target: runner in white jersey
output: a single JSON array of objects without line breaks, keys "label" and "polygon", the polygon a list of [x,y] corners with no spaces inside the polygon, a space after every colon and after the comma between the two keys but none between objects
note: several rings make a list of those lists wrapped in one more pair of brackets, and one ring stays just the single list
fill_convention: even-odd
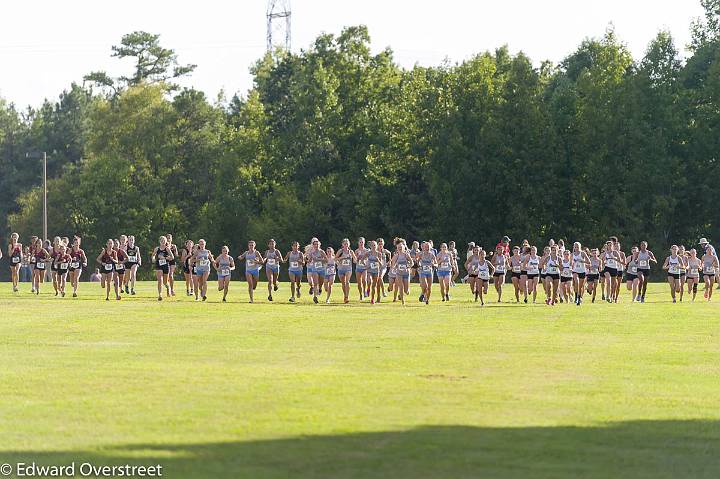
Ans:
[{"label": "runner in white jersey", "polygon": [[640,302],[644,302],[650,275],[651,267],[652,262],[657,264],[657,260],[653,252],[648,249],[648,243],[645,241],[641,241],[637,260],[639,285],[638,292]]},{"label": "runner in white jersey", "polygon": [[544,247],[543,254],[541,258],[540,277],[540,282],[544,289],[546,297],[546,304],[549,304],[552,292],[552,282],[547,276],[547,265],[544,260],[550,255],[551,251],[551,246]]},{"label": "runner in white jersey", "polygon": [[[532,293],[532,302],[535,303],[537,295],[537,287],[539,280],[539,272],[540,259],[537,255],[537,247],[531,245],[530,251],[524,261],[523,266],[526,272],[527,278],[528,296],[531,291]],[[527,303],[527,297],[525,301]]]},{"label": "runner in white jersey", "polygon": [[512,255],[509,259],[511,276],[511,280],[513,285],[516,299],[516,302],[520,303],[520,284],[521,280],[522,258],[520,251],[521,251],[519,246],[514,246],[512,250]]},{"label": "runner in white jersey", "polygon": [[671,246],[671,254],[664,260],[663,269],[667,271],[667,280],[670,287],[672,300],[676,304],[676,297],[677,285],[680,280],[680,267],[682,262],[678,254],[679,247],[676,245]]},{"label": "runner in white jersey", "polygon": [[679,293],[679,301],[682,302],[684,294],[684,285],[686,281],[688,259],[688,255],[685,249],[684,245],[679,245],[678,254],[680,261],[680,282],[676,291],[676,293]]},{"label": "runner in white jersey", "polygon": [[499,245],[496,249],[492,262],[494,267],[493,280],[498,297],[498,303],[502,303],[502,289],[505,279],[505,275],[510,267],[510,263],[508,257],[505,253],[505,248]]},{"label": "runner in white jersey", "polygon": [[637,260],[639,252],[639,247],[633,246],[631,250],[631,255],[626,258],[625,279],[627,290],[632,292],[632,301],[635,302],[638,296],[639,282]]},{"label": "runner in white jersey", "polygon": [[700,273],[702,270],[702,261],[697,256],[697,252],[693,247],[689,252],[687,264],[687,275],[686,273],[687,293],[692,295],[692,300],[694,303],[697,293],[697,289],[700,279]]},{"label": "runner in white jersey", "polygon": [[572,266],[572,256],[570,250],[566,250],[562,253],[560,283],[561,302],[564,301],[569,304],[571,295],[571,290],[573,278]]},{"label": "runner in white jersey", "polygon": [[711,301],[713,290],[716,275],[720,267],[718,263],[718,258],[713,250],[709,248],[706,248],[705,253],[702,258],[703,266],[703,276],[706,290],[705,292],[707,301]]},{"label": "runner in white jersey", "polygon": [[619,259],[616,264],[617,266],[617,275],[615,278],[616,286],[615,284],[613,301],[617,303],[619,299],[619,293],[621,289],[621,285],[626,262],[626,256],[622,249],[621,245],[615,236],[610,238],[614,243],[615,250],[619,257]]},{"label": "runner in white jersey", "polygon": [[369,277],[367,269],[368,269],[367,255],[369,250],[366,246],[364,237],[360,237],[358,240],[358,247],[355,251],[356,277],[357,286],[360,298],[360,302],[369,295],[370,285]]},{"label": "runner in white jersey", "polygon": [[585,251],[583,250],[580,242],[573,243],[572,262],[573,287],[576,306],[577,305],[581,305],[585,289],[586,278],[588,270],[591,266],[591,262],[589,257]]},{"label": "runner in white jersey", "polygon": [[558,300],[558,296],[560,276],[561,260],[558,251],[558,246],[555,244],[549,247],[551,252],[542,259],[542,267],[546,272],[546,282],[551,291],[546,300],[546,304],[552,306],[556,304]]},{"label": "runner in white jersey", "polygon": [[604,279],[604,296],[608,303],[612,303],[616,296],[615,291],[617,284],[618,284],[615,279],[618,273],[617,266],[621,256],[615,250],[615,244],[611,241],[606,241],[605,250],[601,256]]},{"label": "runner in white jersey", "polygon": [[586,250],[586,254],[588,254],[590,261],[590,265],[586,277],[587,289],[587,293],[593,295],[591,300],[594,304],[598,286],[600,282],[601,260],[599,251],[596,247],[591,250]]}]

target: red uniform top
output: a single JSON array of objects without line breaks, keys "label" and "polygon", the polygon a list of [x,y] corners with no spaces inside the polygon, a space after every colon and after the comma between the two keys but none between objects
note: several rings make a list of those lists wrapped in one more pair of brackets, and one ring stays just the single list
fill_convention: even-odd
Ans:
[{"label": "red uniform top", "polygon": [[509,244],[505,244],[502,242],[501,242],[497,244],[495,250],[497,251],[498,248],[503,248],[504,254],[508,255],[510,252],[510,246]]}]

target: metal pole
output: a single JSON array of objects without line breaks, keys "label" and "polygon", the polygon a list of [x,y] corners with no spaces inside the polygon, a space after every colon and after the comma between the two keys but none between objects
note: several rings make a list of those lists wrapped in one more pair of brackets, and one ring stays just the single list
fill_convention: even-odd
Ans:
[{"label": "metal pole", "polygon": [[43,208],[43,232],[44,240],[48,240],[47,221],[47,157],[46,152],[43,152],[43,179],[44,185]]}]

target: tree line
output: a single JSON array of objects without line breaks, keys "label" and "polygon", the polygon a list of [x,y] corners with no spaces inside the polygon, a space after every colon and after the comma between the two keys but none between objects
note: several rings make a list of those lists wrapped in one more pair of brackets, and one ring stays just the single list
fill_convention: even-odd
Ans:
[{"label": "tree line", "polygon": [[661,253],[673,243],[695,244],[699,237],[720,238],[720,222],[715,207],[720,185],[720,0],[701,0],[707,14],[692,25],[692,41],[684,59],[669,32],[660,31],[637,61],[611,28],[601,37],[587,39],[557,66],[546,61],[537,67],[523,52],[513,56],[505,46],[457,64],[403,69],[396,64],[389,48],[373,55],[366,27],[347,27],[339,35],[323,34],[301,53],[275,52],[260,59],[253,67],[254,87],[243,96],[213,99],[193,88],[180,89],[173,80],[192,71],[195,65],[180,65],[173,50],[161,46],[157,35],[134,31],[113,48],[113,56],[136,59],[133,73],[116,79],[95,71],[39,108],[21,111],[0,98],[0,236],[6,238],[12,230],[24,237],[42,232],[42,161],[25,155],[30,151],[48,151],[49,235],[80,235],[90,253],[121,233],[134,234],[147,252],[162,234],[172,232],[177,240],[206,238],[212,250],[226,244],[239,253],[250,237],[262,244],[272,236],[283,248],[316,235],[327,244],[338,245],[342,238],[371,237],[471,241],[491,246],[503,235],[545,242],[549,237],[599,246],[610,234],[618,236],[627,248],[643,239]]}]

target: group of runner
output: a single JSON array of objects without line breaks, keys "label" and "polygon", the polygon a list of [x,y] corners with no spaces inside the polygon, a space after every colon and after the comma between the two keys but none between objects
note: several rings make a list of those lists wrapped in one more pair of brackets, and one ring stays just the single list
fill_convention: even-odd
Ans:
[{"label": "group of runner", "polygon": [[[442,243],[437,250],[432,241],[407,243],[403,238],[394,238],[393,251],[387,250],[383,238],[367,241],[360,237],[354,249],[348,239],[344,239],[337,251],[330,247],[323,247],[316,237],[303,247],[296,240],[285,255],[278,249],[275,240],[269,240],[262,254],[254,241],[249,241],[246,251],[234,258],[225,245],[217,256],[207,249],[206,240],[188,241],[179,249],[169,233],[160,237],[150,256],[157,282],[158,302],[175,294],[175,276],[178,265],[183,269],[186,296],[194,296],[196,301],[206,301],[210,270],[216,271],[222,301],[226,301],[236,261],[243,261],[250,302],[253,302],[261,271],[265,270],[269,302],[277,290],[281,264],[286,264],[290,280],[290,303],[300,298],[303,273],[306,277],[314,303],[321,302],[322,293],[329,304],[336,278],[340,283],[344,303],[349,303],[351,294],[351,278],[355,277],[358,298],[374,304],[392,292],[393,301],[405,302],[410,292],[410,281],[417,277],[421,290],[419,301],[430,304],[436,275],[442,302],[450,301],[450,289],[460,275],[460,258],[454,242]],[[487,301],[490,282],[494,284],[498,302],[501,302],[506,276],[510,275],[516,302],[537,302],[538,288],[542,287],[547,305],[573,302],[579,307],[587,294],[595,303],[599,286],[602,301],[617,303],[623,281],[632,295],[632,301],[644,302],[651,268],[658,261],[644,240],[625,254],[617,237],[610,237],[602,248],[587,248],[576,242],[567,250],[563,241],[550,240],[541,252],[525,239],[520,246],[511,247],[507,235],[491,252],[470,242],[463,265],[467,275],[461,280],[468,284],[475,301],[483,305]],[[19,270],[25,254],[32,269],[32,292],[38,295],[49,267],[55,295],[64,297],[69,276],[73,297],[77,297],[80,277],[89,260],[81,246],[81,238],[55,237],[52,243],[33,236],[25,251],[17,233],[12,233],[7,250],[14,292],[18,292]],[[673,302],[684,300],[685,288],[694,302],[700,282],[704,284],[704,297],[709,301],[720,272],[720,265],[714,248],[702,237],[697,250],[673,245],[663,263]],[[142,255],[133,235],[122,235],[117,239],[109,239],[95,259],[100,271],[102,286],[109,301],[111,289],[119,301],[123,294],[135,295],[137,270],[142,264]]]}]

